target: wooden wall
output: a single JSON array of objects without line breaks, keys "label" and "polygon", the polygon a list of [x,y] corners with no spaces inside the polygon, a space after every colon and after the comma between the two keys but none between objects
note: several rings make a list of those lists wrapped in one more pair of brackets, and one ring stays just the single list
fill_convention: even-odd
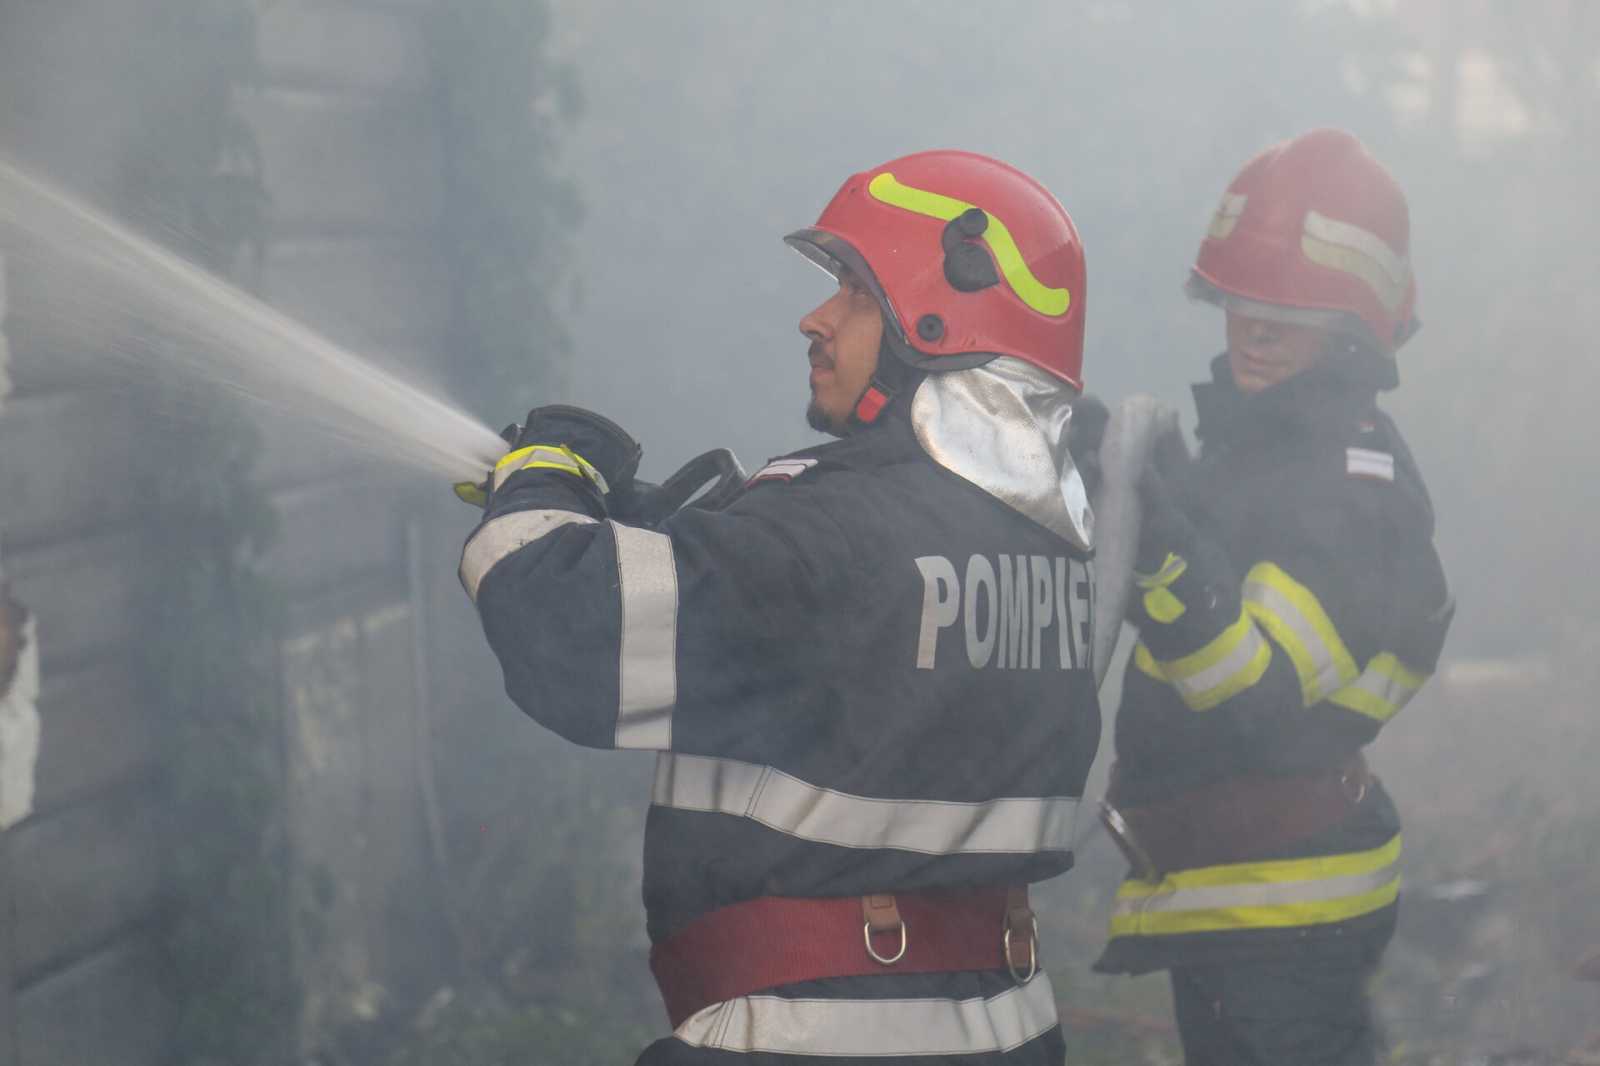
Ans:
[{"label": "wooden wall", "polygon": [[[140,628],[130,606],[137,534],[147,518],[128,488],[138,456],[115,445],[133,439],[144,413],[60,348],[71,342],[28,314],[29,278],[12,263],[8,320],[18,391],[0,420],[0,525],[6,571],[39,620],[43,659],[42,734],[35,812],[1,838],[0,909],[0,1064],[159,1063],[169,1052],[175,1008],[163,956],[167,911],[164,850],[172,847],[158,736],[133,690],[131,664]],[[387,472],[320,439],[263,423],[263,480],[279,513],[282,532],[268,562],[290,606],[282,653],[292,871],[294,957],[307,994],[297,1025],[302,1042],[426,977],[435,911],[416,786],[421,731],[415,583],[407,579],[420,540],[406,535],[419,497],[412,477]],[[430,238],[441,208],[438,150],[421,25],[425,2],[276,2],[260,6],[261,83],[238,93],[238,105],[259,140],[273,229],[253,283],[264,297],[341,341],[418,372],[434,366],[446,319],[447,287]],[[144,13],[144,0],[0,0],[0,97],[0,145],[91,191],[109,187],[141,104],[119,89],[117,39]]]}]

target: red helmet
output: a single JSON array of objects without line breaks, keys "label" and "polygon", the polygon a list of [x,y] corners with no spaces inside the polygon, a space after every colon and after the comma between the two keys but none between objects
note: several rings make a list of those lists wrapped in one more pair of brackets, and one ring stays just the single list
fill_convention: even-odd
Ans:
[{"label": "red helmet", "polygon": [[1270,147],[1248,162],[1227,188],[1200,248],[1189,284],[1191,294],[1250,313],[1334,329],[1368,339],[1380,355],[1389,358],[1418,328],[1414,313],[1416,290],[1409,257],[1409,216],[1405,196],[1396,181],[1353,135],[1340,130],[1318,129]]},{"label": "red helmet", "polygon": [[1022,359],[1081,389],[1086,270],[1080,238],[1067,212],[1043,186],[1015,168],[991,158],[963,151],[943,150],[913,154],[849,177],[812,227],[787,235],[788,244],[834,275],[848,269],[873,291],[884,311],[888,347],[912,365],[929,370],[960,369],[1000,355]]}]

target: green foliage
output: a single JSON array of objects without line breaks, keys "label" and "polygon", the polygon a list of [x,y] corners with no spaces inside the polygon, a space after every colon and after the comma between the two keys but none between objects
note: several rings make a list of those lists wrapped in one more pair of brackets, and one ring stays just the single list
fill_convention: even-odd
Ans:
[{"label": "green foliage", "polygon": [[[173,896],[169,947],[179,1016],[177,1062],[245,1064],[281,1060],[293,1007],[284,926],[285,873],[281,817],[283,805],[282,731],[274,648],[277,609],[272,589],[254,564],[274,532],[270,503],[251,478],[258,447],[253,429],[225,397],[170,394],[150,385],[154,409],[182,417],[153,420],[140,442],[141,497],[149,516],[138,575],[140,673],[146,699],[161,711],[174,820],[168,874]],[[265,200],[249,130],[230,108],[230,87],[254,77],[254,7],[250,0],[161,0],[128,46],[139,99],[151,101],[126,163],[121,191],[126,216],[193,259],[222,272],[262,236]],[[152,345],[188,344],[188,340],[157,335],[146,339]]]}]

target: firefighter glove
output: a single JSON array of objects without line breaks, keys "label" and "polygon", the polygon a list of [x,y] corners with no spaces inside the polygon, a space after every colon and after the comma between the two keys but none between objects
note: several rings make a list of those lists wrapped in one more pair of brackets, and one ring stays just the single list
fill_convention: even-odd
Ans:
[{"label": "firefighter glove", "polygon": [[1209,633],[1234,620],[1238,614],[1238,581],[1224,550],[1193,523],[1172,486],[1153,463],[1145,468],[1137,485],[1142,511],[1134,571],[1135,595],[1131,598],[1128,620],[1140,629],[1141,637],[1155,652],[1159,647],[1174,648],[1179,643],[1154,631]]},{"label": "firefighter glove", "polygon": [[1135,561],[1135,571],[1142,575],[1152,575],[1161,570],[1169,555],[1185,556],[1190,554],[1195,534],[1193,525],[1184,513],[1166,479],[1152,466],[1147,466],[1142,472],[1137,486],[1141,508],[1138,546]]},{"label": "firefighter glove", "polygon": [[481,486],[464,483],[454,486],[459,498],[492,512],[504,509],[519,509],[517,505],[506,506],[512,496],[530,486],[543,482],[551,473],[571,475],[566,483],[586,501],[583,507],[601,517],[609,513],[612,499],[620,500],[630,494],[642,452],[640,445],[618,425],[598,414],[577,407],[554,405],[533,409],[522,427],[511,426],[502,434],[512,446]]},{"label": "firefighter glove", "polygon": [[566,448],[579,459],[580,471],[605,495],[620,486],[631,484],[640,463],[642,448],[630,435],[614,422],[594,412],[568,405],[551,405],[531,410],[512,450],[530,447]]}]

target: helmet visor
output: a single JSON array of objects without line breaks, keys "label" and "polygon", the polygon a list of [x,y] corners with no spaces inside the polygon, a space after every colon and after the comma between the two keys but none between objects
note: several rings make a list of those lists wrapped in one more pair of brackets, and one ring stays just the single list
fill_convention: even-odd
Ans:
[{"label": "helmet visor", "polygon": [[869,290],[878,302],[887,325],[902,342],[905,338],[897,311],[865,259],[849,242],[831,232],[815,228],[807,228],[792,232],[784,238],[785,243],[835,279],[841,279],[844,274],[850,274]]}]

